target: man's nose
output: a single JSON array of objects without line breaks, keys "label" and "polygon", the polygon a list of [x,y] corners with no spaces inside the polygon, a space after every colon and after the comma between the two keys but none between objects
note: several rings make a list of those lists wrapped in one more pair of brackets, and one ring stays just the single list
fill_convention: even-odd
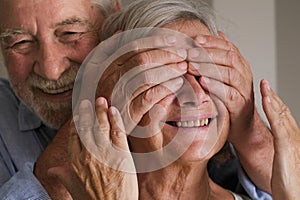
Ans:
[{"label": "man's nose", "polygon": [[62,45],[58,43],[48,41],[48,42],[41,43],[36,61],[34,65],[34,72],[39,75],[49,80],[58,80],[65,71],[69,68],[70,64],[68,57],[67,59],[66,51]]},{"label": "man's nose", "polygon": [[184,77],[184,83],[182,87],[178,92],[177,96],[180,108],[181,107],[199,107],[203,104],[209,102],[210,100],[209,94],[202,88],[199,82],[195,76],[188,74],[187,73]]}]

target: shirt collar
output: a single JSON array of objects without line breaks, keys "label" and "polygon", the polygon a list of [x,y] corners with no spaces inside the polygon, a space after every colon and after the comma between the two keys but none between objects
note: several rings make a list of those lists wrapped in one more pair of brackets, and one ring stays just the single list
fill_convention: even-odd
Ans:
[{"label": "shirt collar", "polygon": [[20,131],[25,131],[32,130],[38,128],[42,125],[42,122],[40,118],[33,112],[29,109],[22,103],[20,103],[19,107],[18,118],[19,123]]}]

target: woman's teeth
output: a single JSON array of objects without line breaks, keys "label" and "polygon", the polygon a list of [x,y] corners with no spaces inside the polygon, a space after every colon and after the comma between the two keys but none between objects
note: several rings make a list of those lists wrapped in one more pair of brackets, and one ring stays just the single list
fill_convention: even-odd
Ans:
[{"label": "woman's teeth", "polygon": [[186,121],[176,122],[176,126],[180,128],[182,127],[183,128],[201,127],[207,126],[210,123],[211,119],[209,118],[207,118],[205,119],[193,121]]}]

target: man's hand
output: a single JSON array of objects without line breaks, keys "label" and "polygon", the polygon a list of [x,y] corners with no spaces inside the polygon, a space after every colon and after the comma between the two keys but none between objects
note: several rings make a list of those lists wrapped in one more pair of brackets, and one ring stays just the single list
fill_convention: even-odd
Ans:
[{"label": "man's hand", "polygon": [[37,161],[35,165],[34,173],[37,178],[41,183],[46,190],[50,197],[54,200],[68,199],[72,199],[69,193],[63,184],[55,177],[51,176],[48,172],[50,168],[58,166],[63,165],[67,162],[68,156],[68,151],[69,129],[69,125],[68,123],[60,129],[53,140],[47,147],[40,156]]},{"label": "man's hand", "polygon": [[201,47],[199,48],[191,48],[188,53],[188,58],[190,62],[188,72],[197,76],[200,76],[200,83],[206,90],[220,98],[226,106],[230,114],[231,123],[229,139],[233,141],[240,139],[242,133],[251,127],[248,126],[253,122],[254,110],[254,96],[252,78],[252,73],[249,64],[242,56],[237,48],[220,33],[221,38],[217,38],[213,36],[197,36],[195,39],[195,44]]},{"label": "man's hand", "polygon": [[[145,113],[149,111],[153,106],[164,98],[180,89],[183,83],[182,77],[187,71],[187,64],[185,61],[187,53],[185,48],[175,48],[182,40],[178,39],[174,36],[158,35],[139,39],[120,47],[118,50],[127,49],[132,49],[132,51],[123,54],[111,63],[105,71],[100,79],[97,90],[96,96],[103,96],[108,99],[109,105],[115,105],[120,111],[124,120],[126,130],[129,134],[140,121]],[[99,63],[100,68],[102,63],[97,61],[97,53],[100,46],[96,48],[94,55],[87,63],[87,67],[95,63]]]},{"label": "man's hand", "polygon": [[136,174],[127,172],[124,170],[134,171],[134,164],[128,147],[127,138],[121,117],[117,109],[113,107],[108,108],[107,101],[103,98],[98,98],[96,102],[96,116],[94,116],[92,105],[88,100],[84,100],[80,103],[78,120],[76,118],[77,128],[79,132],[79,137],[76,131],[74,123],[72,123],[71,132],[71,136],[69,142],[69,160],[67,164],[63,166],[52,168],[48,171],[52,174],[56,176],[66,187],[74,199],[104,199],[108,200],[125,199],[138,199],[138,187]]},{"label": "man's hand", "polygon": [[279,200],[283,199],[290,200],[298,199],[300,195],[300,130],[288,107],[287,107],[273,91],[270,87],[267,81],[263,80],[262,79],[261,84],[262,104],[272,130],[272,134],[274,138],[274,145],[275,151],[273,167],[272,180],[272,194],[274,199]]},{"label": "man's hand", "polygon": [[261,189],[270,192],[270,186],[272,163],[273,148],[272,137],[264,123],[260,118],[254,105],[253,79],[251,70],[249,65],[237,48],[228,40],[224,34],[220,32],[220,39],[213,36],[200,35],[195,38],[195,44],[198,48],[189,49],[188,58],[190,62],[188,72],[200,77],[200,83],[206,90],[215,95],[226,105],[230,115],[230,128],[229,141],[233,144],[242,165],[253,182]]}]

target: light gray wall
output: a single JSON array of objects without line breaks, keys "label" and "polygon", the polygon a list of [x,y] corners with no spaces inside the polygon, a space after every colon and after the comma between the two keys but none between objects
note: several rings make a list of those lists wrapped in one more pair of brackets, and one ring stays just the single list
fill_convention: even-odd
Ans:
[{"label": "light gray wall", "polygon": [[[260,109],[261,100],[258,87],[260,78],[267,78],[271,83],[271,85],[282,99],[290,108],[299,125],[300,119],[300,102],[299,104],[300,94],[299,90],[300,84],[300,59],[299,52],[300,41],[299,37],[300,33],[300,25],[298,21],[300,18],[300,1],[296,0],[283,1],[277,0],[263,0],[265,1],[255,0],[250,1],[242,0],[228,0],[224,1],[218,0],[213,0],[214,8],[219,12],[218,20],[222,25],[224,30],[237,45],[251,64],[254,75],[254,82],[256,94],[256,103]],[[262,113],[262,108],[259,112]]]},{"label": "light gray wall", "polygon": [[232,42],[238,47],[242,54],[250,64],[253,72],[254,80],[254,85],[256,104],[261,116],[266,119],[262,111],[261,102],[261,98],[259,90],[259,81],[263,78],[267,79],[275,90],[277,90],[276,83],[277,72],[276,67],[277,66],[276,59],[276,38],[275,31],[276,27],[275,16],[275,0],[254,0],[250,1],[242,0],[228,0],[224,1],[218,0],[213,0],[213,6],[217,13],[217,19],[220,29],[224,31]]},{"label": "light gray wall", "polygon": [[277,50],[278,54],[277,60],[278,66],[278,87],[279,95],[290,108],[298,123],[300,125],[300,83],[300,49],[299,51],[300,43],[300,26],[299,22],[300,16],[300,1],[296,0],[290,0],[286,1],[276,0],[277,40],[278,46]]}]

